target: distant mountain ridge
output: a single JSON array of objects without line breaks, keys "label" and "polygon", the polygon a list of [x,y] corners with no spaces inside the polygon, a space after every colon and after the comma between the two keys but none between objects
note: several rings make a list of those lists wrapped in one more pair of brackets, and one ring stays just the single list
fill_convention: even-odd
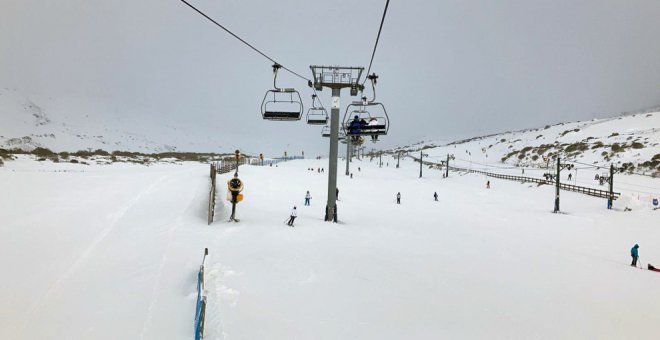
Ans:
[{"label": "distant mountain ridge", "polygon": [[137,152],[152,153],[182,151],[209,151],[220,152],[234,150],[232,146],[217,145],[217,136],[213,136],[213,142],[209,142],[210,136],[200,136],[177,127],[168,126],[165,122],[141,121],[136,118],[126,118],[127,114],[123,115],[114,114],[121,109],[104,107],[102,102],[87,98],[55,98],[36,95],[26,95],[15,89],[0,87],[0,148],[30,151],[38,147],[48,148],[57,151],[95,150],[99,149],[107,151],[121,150]]}]

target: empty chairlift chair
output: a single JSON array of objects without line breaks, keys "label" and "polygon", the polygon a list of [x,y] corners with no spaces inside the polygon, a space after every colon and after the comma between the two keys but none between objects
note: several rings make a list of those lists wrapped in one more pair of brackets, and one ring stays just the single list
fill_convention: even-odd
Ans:
[{"label": "empty chairlift chair", "polygon": [[[322,130],[322,137],[329,138],[331,133],[330,128],[330,126],[324,126]],[[344,132],[340,130],[338,136],[338,140],[340,141],[345,140],[345,134]]]},{"label": "empty chairlift chair", "polygon": [[274,77],[274,89],[267,91],[262,102],[261,109],[262,116],[264,120],[291,121],[300,120],[303,112],[303,107],[302,100],[298,91],[293,88],[278,88],[276,84],[277,75],[278,71],[282,66],[274,63],[273,67]]},{"label": "empty chairlift chair", "polygon": [[307,124],[312,125],[327,125],[328,121],[328,117],[327,112],[322,106],[316,107],[315,102],[318,95],[314,94],[312,96],[313,101],[312,103],[312,107],[308,109],[307,114]]}]

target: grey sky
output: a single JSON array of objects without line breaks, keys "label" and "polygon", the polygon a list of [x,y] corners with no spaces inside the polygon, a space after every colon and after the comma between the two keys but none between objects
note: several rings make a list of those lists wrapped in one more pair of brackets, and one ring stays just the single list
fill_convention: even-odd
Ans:
[{"label": "grey sky", "polygon": [[[550,1],[430,0],[392,1],[390,6],[372,70],[379,74],[378,97],[387,107],[391,120],[390,134],[378,144],[367,143],[367,147],[390,147],[429,137],[450,139],[543,125],[561,121],[587,119],[660,104],[660,0],[554,0]],[[258,110],[265,91],[272,86],[271,63],[198,15],[178,0],[60,0],[0,0],[0,86],[16,87],[27,94],[98,98],[98,115],[126,116],[158,126],[173,126],[202,135],[216,136],[203,152],[230,142],[248,151],[278,155],[285,150],[295,154],[301,148],[312,154],[327,154],[327,140],[320,137],[320,127],[305,124],[263,121]],[[310,78],[309,64],[324,64],[367,67],[385,0],[302,1],[197,0],[193,4],[284,65]],[[282,72],[279,85],[299,88],[308,107],[311,93],[303,80]],[[342,94],[342,110],[352,99],[345,90]],[[324,105],[330,106],[328,89],[320,93]],[[138,133],[142,128],[136,124],[130,128]]]}]

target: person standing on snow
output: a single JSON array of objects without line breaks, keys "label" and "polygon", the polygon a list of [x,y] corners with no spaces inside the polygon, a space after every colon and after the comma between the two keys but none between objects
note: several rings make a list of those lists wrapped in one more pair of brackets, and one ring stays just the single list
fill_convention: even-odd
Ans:
[{"label": "person standing on snow", "polygon": [[307,191],[305,197],[305,201],[304,205],[306,206],[310,206],[311,195],[309,191]]},{"label": "person standing on snow", "polygon": [[638,252],[639,246],[640,245],[636,244],[631,248],[631,253],[632,261],[631,266],[635,266],[636,267],[639,256]]},{"label": "person standing on snow", "polygon": [[397,205],[398,204],[400,204],[401,195],[399,191],[396,196]]},{"label": "person standing on snow", "polygon": [[486,186],[487,189],[490,189],[490,182],[488,179]]},{"label": "person standing on snow", "polygon": [[297,216],[297,213],[296,206],[294,206],[291,212],[289,222],[288,220],[287,225],[293,227],[293,225],[294,221]]},{"label": "person standing on snow", "polygon": [[438,201],[438,196],[437,191],[436,193],[435,191],[433,196],[435,201]]}]

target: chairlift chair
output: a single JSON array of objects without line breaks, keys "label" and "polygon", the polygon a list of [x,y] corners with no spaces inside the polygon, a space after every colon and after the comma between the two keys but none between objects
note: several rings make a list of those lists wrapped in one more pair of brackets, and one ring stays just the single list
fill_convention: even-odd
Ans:
[{"label": "chairlift chair", "polygon": [[[327,125],[322,128],[322,137],[327,138],[331,137],[330,136],[330,126]],[[340,130],[338,136],[338,140],[343,141],[341,140],[345,140],[345,134],[344,132]]]},{"label": "chairlift chair", "polygon": [[277,75],[278,71],[282,66],[278,64],[273,64],[274,80],[274,89],[268,90],[265,95],[261,107],[262,118],[266,120],[285,121],[291,121],[300,120],[304,109],[303,106],[301,97],[298,91],[293,88],[278,88],[276,84]]},{"label": "chairlift chair", "polygon": [[[346,134],[355,137],[367,135],[372,136],[372,141],[376,142],[379,135],[386,135],[389,129],[389,118],[386,110],[383,104],[375,101],[376,97],[375,85],[377,81],[378,77],[375,73],[367,77],[371,82],[373,93],[373,97],[370,101],[365,97],[361,97],[362,101],[352,103],[347,106],[343,121],[343,128]],[[357,115],[360,126],[351,126],[351,122],[355,119]],[[349,110],[351,113],[350,117],[348,114]]]},{"label": "chairlift chair", "polygon": [[313,101],[312,103],[312,107],[308,109],[307,114],[307,124],[312,125],[327,125],[328,121],[328,117],[327,112],[322,106],[316,107],[315,102],[318,95],[314,94],[312,96]]},{"label": "chairlift chair", "polygon": [[[352,136],[375,136],[386,135],[389,129],[389,118],[383,104],[376,102],[368,102],[364,96],[362,101],[353,102],[347,106],[343,120],[343,128],[346,134]],[[351,125],[357,115],[360,126],[351,126]],[[377,115],[373,113],[377,111]]]}]

